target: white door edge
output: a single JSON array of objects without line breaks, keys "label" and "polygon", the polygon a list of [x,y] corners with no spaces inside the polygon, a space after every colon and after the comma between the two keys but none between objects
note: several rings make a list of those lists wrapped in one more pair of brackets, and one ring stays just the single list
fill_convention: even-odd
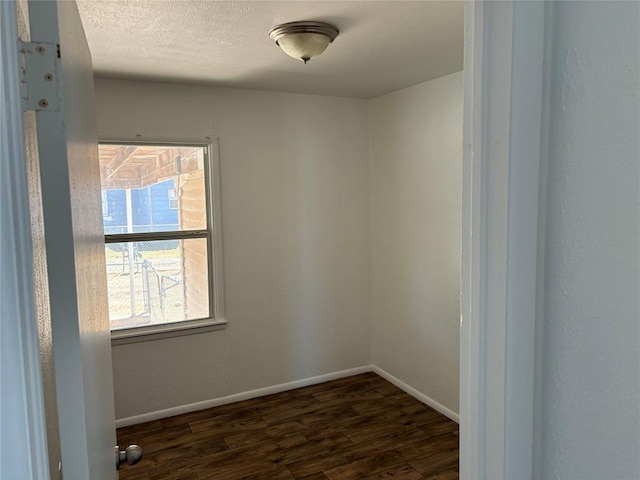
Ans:
[{"label": "white door edge", "polygon": [[117,476],[114,447],[116,443],[112,368],[103,235],[93,73],[90,54],[76,3],[72,1],[28,1],[31,41],[59,45],[59,61],[53,74],[59,81],[60,108],[51,110],[46,107],[36,112],[36,123],[41,195],[49,295],[58,425],[62,466],[66,478],[115,480]]}]

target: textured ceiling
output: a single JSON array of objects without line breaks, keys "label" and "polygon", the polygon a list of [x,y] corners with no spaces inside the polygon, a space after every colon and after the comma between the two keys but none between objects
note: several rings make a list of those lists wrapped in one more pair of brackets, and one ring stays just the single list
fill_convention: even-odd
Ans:
[{"label": "textured ceiling", "polygon": [[[96,75],[153,80],[208,84],[231,87],[354,97],[370,98],[461,70],[463,57],[463,3],[454,1],[231,1],[77,0],[94,62]],[[322,55],[306,65],[287,56],[269,39],[268,30],[274,24],[299,20],[315,20],[333,23],[341,33]]]}]

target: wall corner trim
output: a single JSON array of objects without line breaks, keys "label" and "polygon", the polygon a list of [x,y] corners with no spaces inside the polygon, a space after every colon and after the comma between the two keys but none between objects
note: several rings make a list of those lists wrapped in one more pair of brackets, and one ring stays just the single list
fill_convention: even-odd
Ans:
[{"label": "wall corner trim", "polygon": [[372,371],[385,379],[408,394],[459,424],[460,419],[459,414],[440,403],[394,376],[388,372],[373,364],[371,371]]}]

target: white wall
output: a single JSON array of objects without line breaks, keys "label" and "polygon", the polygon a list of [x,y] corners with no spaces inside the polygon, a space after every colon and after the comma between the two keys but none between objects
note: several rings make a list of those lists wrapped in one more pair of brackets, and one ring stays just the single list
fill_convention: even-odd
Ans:
[{"label": "white wall", "polygon": [[374,99],[371,103],[371,211],[373,362],[378,367],[454,412],[459,412],[459,338],[460,254],[462,139],[462,73],[460,72]]},{"label": "white wall", "polygon": [[553,479],[640,479],[640,303],[639,207],[640,57],[640,5],[636,2],[560,2],[553,5],[553,57],[551,63],[549,129],[550,133],[546,236],[544,341],[542,383],[540,456],[536,478]]},{"label": "white wall", "polygon": [[206,135],[220,138],[221,183],[227,330],[116,347],[112,348],[117,419],[371,364],[369,202],[367,104],[365,100],[101,79],[96,82],[99,138],[133,140],[139,132],[144,140],[203,140]]}]

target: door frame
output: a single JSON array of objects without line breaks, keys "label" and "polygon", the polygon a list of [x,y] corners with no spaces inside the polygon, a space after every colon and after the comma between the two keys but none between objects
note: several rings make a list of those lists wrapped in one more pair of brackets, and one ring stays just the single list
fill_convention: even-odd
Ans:
[{"label": "door frame", "polygon": [[2,406],[2,419],[0,423],[0,445],[10,441],[11,448],[1,447],[0,478],[50,478],[43,387],[39,346],[32,260],[33,256],[30,221],[22,106],[20,96],[20,75],[18,57],[17,4],[13,2],[0,2],[0,113],[2,120],[0,124],[0,231],[2,235],[0,253],[0,291],[2,295],[0,329],[2,374],[0,378],[0,402]]},{"label": "door frame", "polygon": [[[3,403],[10,396],[17,411],[3,416],[1,424],[2,440],[13,447],[0,460],[1,476],[9,478],[61,478],[62,463],[57,456],[61,452],[66,475],[84,478],[95,475],[101,478],[117,478],[115,459],[115,425],[111,376],[111,355],[108,325],[92,306],[101,303],[106,312],[106,298],[95,300],[94,295],[101,287],[101,277],[94,278],[83,269],[104,254],[101,223],[96,221],[95,212],[99,207],[99,196],[73,205],[83,207],[74,212],[69,203],[74,194],[79,198],[98,168],[88,167],[86,160],[92,153],[97,166],[97,137],[94,126],[85,120],[92,116],[93,79],[89,55],[75,2],[0,2],[2,32],[0,36],[2,95],[2,185],[15,178],[2,193],[2,267],[3,359],[12,349],[16,354],[6,365],[19,362],[21,370],[2,369],[2,413],[13,407],[11,402]],[[37,151],[46,153],[39,163],[41,179],[42,213],[45,223],[46,263],[48,272],[56,272],[56,283],[49,282],[51,325],[42,353],[35,304],[43,298],[34,282],[33,267],[34,254],[31,233],[29,162],[34,161],[30,133],[37,133]],[[22,62],[18,32],[44,43],[42,52],[55,52],[52,43],[62,44],[64,52],[58,54],[52,78],[59,81],[59,92],[48,92],[38,112],[26,112],[30,108],[23,100]],[[27,62],[30,96],[39,90],[34,85],[42,76]],[[54,387],[43,367],[52,368],[56,378]],[[84,288],[84,302],[78,302],[77,286]],[[63,109],[56,106],[65,97],[72,100]],[[22,124],[26,118],[37,132],[31,132]],[[55,434],[46,428],[52,423],[60,427]],[[49,401],[53,394],[57,400],[57,411]],[[16,326],[4,336],[5,326]],[[8,262],[4,259],[6,252],[12,252]],[[27,45],[25,58],[32,50]],[[89,151],[95,142],[95,152]],[[12,341],[11,348],[3,348]]]},{"label": "door frame", "polygon": [[534,424],[537,390],[534,384],[541,345],[542,292],[546,170],[544,77],[549,35],[545,30],[550,9],[545,2],[467,2],[465,11],[463,204],[462,217],[460,432],[460,479],[532,479],[536,450]]},{"label": "door frame", "polygon": [[[497,478],[531,478],[535,451],[534,432],[536,352],[541,350],[540,342],[541,286],[543,259],[545,177],[544,72],[546,44],[545,26],[550,7],[542,2],[468,2],[465,10],[464,125],[461,303],[461,414],[460,471],[462,479]],[[32,447],[19,459],[12,455],[11,468],[27,478],[49,478],[42,388],[34,307],[28,219],[28,203],[24,156],[17,56],[16,3],[0,2],[0,35],[2,113],[3,121],[1,159],[3,168],[2,185],[9,184],[14,202],[10,210],[2,203],[2,226],[13,249],[15,270],[6,270],[3,253],[2,282],[14,284],[20,293],[10,298],[3,294],[3,333],[5,326],[5,306],[23,314],[9,316],[18,338],[2,354],[14,353],[23,381],[17,376],[11,387],[23,401],[23,408],[16,413],[26,427],[19,439]],[[4,391],[11,379],[1,378]],[[11,182],[5,180],[5,172],[10,172]]]}]

